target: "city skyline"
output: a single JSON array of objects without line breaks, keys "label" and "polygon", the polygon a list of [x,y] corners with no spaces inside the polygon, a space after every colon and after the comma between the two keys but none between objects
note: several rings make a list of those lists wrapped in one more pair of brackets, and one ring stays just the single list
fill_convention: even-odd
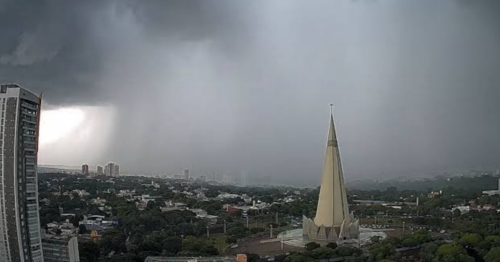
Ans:
[{"label": "city skyline", "polygon": [[[500,25],[500,1],[317,1],[313,3],[298,1],[269,2],[199,1],[88,1],[76,4],[44,2],[34,4],[21,0],[1,4],[0,26],[8,29],[0,32],[0,83],[15,82],[35,92],[43,91],[46,96],[40,134],[40,164],[78,165],[112,159],[130,173],[156,173],[186,169],[205,171],[245,170],[250,174],[269,175],[278,180],[302,183],[321,176],[320,162],[325,123],[318,112],[327,112],[329,103],[333,103],[344,155],[344,170],[352,179],[407,177],[444,170],[482,167],[497,168],[500,151],[495,145],[500,143],[499,97]],[[174,14],[166,16],[157,10],[168,10]],[[12,23],[20,16],[26,17],[22,23]]]}]

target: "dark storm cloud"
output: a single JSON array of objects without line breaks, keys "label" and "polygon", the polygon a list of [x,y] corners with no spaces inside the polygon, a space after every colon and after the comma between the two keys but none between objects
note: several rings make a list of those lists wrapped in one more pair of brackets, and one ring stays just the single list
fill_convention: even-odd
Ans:
[{"label": "dark storm cloud", "polygon": [[89,103],[102,102],[104,88],[96,83],[96,79],[100,77],[103,65],[108,58],[107,53],[117,47],[124,46],[132,48],[119,41],[128,41],[131,39],[121,39],[122,35],[114,35],[114,30],[120,30],[118,23],[122,17],[129,16],[145,34],[140,37],[168,37],[170,41],[196,41],[218,33],[232,23],[225,20],[225,8],[232,4],[223,2],[216,6],[205,1],[93,1],[3,1],[0,7],[0,80],[20,83],[36,91],[45,91],[47,99],[53,103]]},{"label": "dark storm cloud", "polygon": [[118,111],[110,144],[102,162],[111,159],[121,163],[126,171],[172,171],[188,167],[202,171],[247,170],[249,175],[271,175],[277,181],[301,180],[310,183],[309,174],[319,178],[328,122],[328,103],[333,102],[346,178],[406,175],[445,169],[497,165],[500,158],[500,105],[497,101],[500,96],[500,1],[245,1],[184,1],[0,1],[0,82],[20,82],[36,91],[45,91],[47,99],[54,104],[112,104]]},{"label": "dark storm cloud", "polygon": [[65,103],[81,102],[91,96],[92,91],[96,89],[94,77],[99,69],[99,60],[101,53],[98,47],[94,46],[89,42],[87,29],[88,15],[98,10],[98,6],[92,6],[91,2],[71,1],[6,1],[0,10],[0,81],[5,82],[16,82],[22,84],[35,91],[40,92],[45,91],[50,102]]}]

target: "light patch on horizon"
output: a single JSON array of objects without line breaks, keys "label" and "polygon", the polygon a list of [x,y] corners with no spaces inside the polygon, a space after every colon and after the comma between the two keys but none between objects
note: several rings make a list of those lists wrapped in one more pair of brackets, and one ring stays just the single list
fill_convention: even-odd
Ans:
[{"label": "light patch on horizon", "polygon": [[107,147],[112,123],[115,113],[113,107],[83,106],[72,106],[70,107],[63,107],[55,109],[43,110],[41,115],[40,128],[40,149],[38,155],[39,165],[65,165],[78,166],[84,163],[88,163],[94,165],[104,163],[108,160],[100,159],[102,153]]},{"label": "light patch on horizon", "polygon": [[41,147],[53,143],[62,138],[66,137],[77,128],[82,125],[85,118],[85,112],[80,108],[73,107],[69,108],[61,108],[53,110],[44,110],[41,115],[40,138],[39,143]]}]

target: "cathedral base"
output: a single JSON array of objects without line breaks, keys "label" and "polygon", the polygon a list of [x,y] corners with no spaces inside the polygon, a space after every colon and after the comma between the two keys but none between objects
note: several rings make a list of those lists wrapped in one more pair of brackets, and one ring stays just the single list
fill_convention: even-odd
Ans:
[{"label": "cathedral base", "polygon": [[[278,235],[275,241],[282,241],[284,245],[295,247],[305,247],[306,243],[315,242],[319,244],[325,245],[331,242],[329,242],[314,240],[305,237],[303,233],[303,229],[299,228],[297,229],[289,230],[278,234]],[[368,228],[359,228],[359,239],[352,239],[345,241],[338,241],[337,244],[342,245],[360,245],[362,246],[370,242],[371,237],[376,236],[380,237],[380,239],[385,239],[387,236],[385,232],[380,231],[376,231],[372,229]]]},{"label": "cathedral base", "polygon": [[338,242],[358,239],[359,235],[359,220],[351,220],[350,217],[339,226],[326,227],[322,225],[320,226],[316,225],[313,220],[304,216],[303,219],[303,237],[312,241],[319,242]]}]

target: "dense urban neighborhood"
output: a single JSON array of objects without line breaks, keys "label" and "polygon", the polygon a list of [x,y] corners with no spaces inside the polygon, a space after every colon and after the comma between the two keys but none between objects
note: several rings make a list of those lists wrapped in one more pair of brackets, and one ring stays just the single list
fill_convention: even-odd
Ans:
[{"label": "dense urban neighborhood", "polygon": [[302,226],[302,215],[314,217],[318,196],[318,189],[283,187],[246,187],[193,179],[189,180],[141,177],[93,177],[75,174],[47,173],[40,174],[39,189],[41,225],[45,230],[45,242],[77,238],[81,262],[114,261],[147,261],[157,257],[212,257],[221,258],[245,253],[249,261],[312,261],[316,260],[337,261],[496,261],[500,258],[500,227],[497,223],[500,198],[500,192],[496,188],[498,178],[492,174],[472,177],[455,177],[446,179],[448,186],[441,188],[417,188],[428,185],[429,181],[411,181],[413,190],[400,190],[392,185],[383,190],[349,190],[349,205],[361,222],[361,226],[385,233],[386,237],[372,237],[368,243],[362,246],[336,245],[321,246],[313,242],[307,244],[304,249],[272,241],[281,232]]}]

